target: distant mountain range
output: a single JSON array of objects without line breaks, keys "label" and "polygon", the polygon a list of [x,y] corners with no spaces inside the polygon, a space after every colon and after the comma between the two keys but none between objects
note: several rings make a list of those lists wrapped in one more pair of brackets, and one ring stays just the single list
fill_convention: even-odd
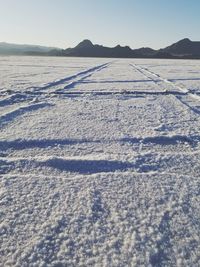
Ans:
[{"label": "distant mountain range", "polygon": [[165,58],[196,59],[200,59],[200,41],[192,41],[186,38],[165,48],[155,50],[151,48],[145,47],[137,49],[132,49],[128,46],[123,47],[119,45],[115,47],[111,48],[96,44],[95,45],[89,40],[85,40],[83,41],[73,48],[62,49],[51,47],[27,45],[20,45],[5,43],[0,43],[0,55],[39,55],[54,56],[77,57],[97,57],[120,58]]},{"label": "distant mountain range", "polygon": [[59,48],[42,46],[36,45],[17,44],[8,43],[4,42],[0,42],[0,54],[3,55],[32,55],[30,54],[42,55],[51,51],[56,50],[60,50]]}]

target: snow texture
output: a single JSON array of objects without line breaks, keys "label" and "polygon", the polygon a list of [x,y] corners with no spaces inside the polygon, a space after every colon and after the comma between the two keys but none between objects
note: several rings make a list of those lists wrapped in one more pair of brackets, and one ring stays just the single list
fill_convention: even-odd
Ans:
[{"label": "snow texture", "polygon": [[187,266],[195,267],[200,266],[200,105],[200,60],[103,59],[30,57],[0,57],[0,266],[33,267],[91,266],[100,267],[153,266]]}]

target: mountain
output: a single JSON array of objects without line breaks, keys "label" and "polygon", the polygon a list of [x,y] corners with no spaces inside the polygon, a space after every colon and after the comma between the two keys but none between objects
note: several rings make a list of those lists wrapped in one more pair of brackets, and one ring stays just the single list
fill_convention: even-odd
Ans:
[{"label": "mountain", "polygon": [[165,48],[157,50],[148,47],[144,47],[137,49],[132,49],[128,46],[122,46],[118,45],[114,47],[106,47],[98,44],[94,44],[89,40],[84,40],[73,48],[62,49],[42,46],[32,45],[21,45],[5,43],[0,43],[0,54],[7,55],[34,55],[55,56],[78,57],[96,57],[119,58],[175,58],[182,59],[180,58],[196,59],[200,59],[200,41],[192,41],[186,38]]},{"label": "mountain", "polygon": [[3,55],[21,55],[28,54],[26,55],[37,54],[44,54],[49,52],[53,50],[54,49],[58,50],[57,48],[51,47],[42,46],[36,45],[30,45],[22,44],[24,45],[19,44],[15,44],[3,42],[0,42],[0,54]]},{"label": "mountain", "polygon": [[146,56],[152,55],[156,51],[150,48],[144,48],[133,50],[128,46],[122,46],[118,45],[112,48],[103,46],[101,45],[95,45],[89,40],[85,40],[83,41],[73,48],[69,48],[67,49],[62,51],[63,56],[70,56],[91,57],[100,57],[121,58],[126,58],[141,57],[141,55]]},{"label": "mountain", "polygon": [[157,52],[157,51],[151,48],[147,47],[141,47],[143,48],[135,49],[134,48],[134,52],[139,55],[145,55],[150,57],[155,55]]},{"label": "mountain", "polygon": [[122,47],[119,45],[113,48],[105,47],[101,45],[95,45],[89,40],[84,40],[76,46],[77,47],[67,49],[63,51],[63,55],[68,56],[73,56],[92,57],[131,57],[132,55],[132,50],[128,47]]},{"label": "mountain", "polygon": [[200,42],[194,42],[186,38],[179,41],[163,49],[155,50],[151,48],[145,47],[137,49],[132,49],[128,46],[121,47],[123,46],[118,45],[112,48],[99,45],[95,45],[89,40],[85,40],[83,41],[73,48],[69,48],[61,51],[59,51],[59,55],[64,56],[87,57],[99,57],[122,58],[192,58],[190,59],[196,58],[200,58]]},{"label": "mountain", "polygon": [[172,45],[160,50],[160,51],[168,53],[174,56],[183,57],[200,57],[200,42],[198,41],[191,41],[190,39],[186,38],[181,40],[176,43],[172,44]]},{"label": "mountain", "polygon": [[84,49],[93,48],[94,45],[93,44],[90,40],[86,39],[84,40],[75,47],[77,49]]}]

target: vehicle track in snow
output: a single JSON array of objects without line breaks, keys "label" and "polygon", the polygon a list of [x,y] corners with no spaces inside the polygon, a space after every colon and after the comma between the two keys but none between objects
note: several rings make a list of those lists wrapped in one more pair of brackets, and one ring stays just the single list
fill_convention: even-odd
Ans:
[{"label": "vehicle track in snow", "polygon": [[[199,178],[200,146],[200,137],[199,133],[200,117],[176,99],[179,97],[189,105],[190,93],[179,90],[151,73],[137,67],[140,75],[129,66],[132,60],[118,67],[106,65],[88,73],[84,73],[70,80],[66,80],[42,90],[28,91],[22,97],[7,99],[1,109],[3,127],[0,143],[0,173],[1,179],[0,198],[1,216],[0,233],[2,240],[0,265],[5,266],[148,266],[199,266],[200,252],[199,230],[200,226],[199,206],[200,194]],[[105,85],[97,87],[98,81],[110,77],[115,86],[109,87],[105,79]],[[137,77],[142,75],[149,78],[144,80],[144,88],[137,86]],[[103,69],[106,71],[87,80],[92,74]],[[90,91],[86,84],[90,81],[95,82]],[[151,79],[149,87],[145,87],[145,81]],[[131,85],[130,90],[124,90],[129,81]],[[116,88],[117,81],[125,84]],[[172,89],[165,91],[165,87]]]},{"label": "vehicle track in snow", "polygon": [[9,92],[5,92],[3,96],[5,96],[0,101],[0,107],[5,107],[3,106],[11,105],[15,103],[24,102],[28,100],[32,100],[37,96],[43,95],[46,97],[50,94],[62,93],[62,89],[66,90],[71,88],[76,84],[90,76],[94,73],[98,71],[100,71],[108,66],[112,62],[107,62],[109,63],[102,64],[78,73],[71,76],[68,76],[59,80],[51,82],[43,86],[39,87],[33,87],[22,92],[19,91],[9,90]]},{"label": "vehicle track in snow", "polygon": [[[48,93],[53,91],[60,91],[63,89],[68,89],[72,88],[75,84],[89,77],[96,72],[99,71],[103,70],[103,69],[108,67],[111,62],[107,62],[107,63],[99,65],[98,65],[94,67],[78,73],[76,74],[62,79],[51,83],[46,85],[46,86],[36,89],[36,91],[42,91],[48,89]],[[50,89],[52,90],[49,90]]]},{"label": "vehicle track in snow", "polygon": [[155,73],[152,71],[151,71],[147,68],[145,68],[135,64],[131,64],[131,65],[146,77],[150,78],[152,80],[156,82],[154,83],[162,82],[168,85],[171,85],[169,86],[175,89],[175,90],[179,92],[179,91],[183,93],[187,93],[189,92],[188,89],[186,89],[176,85],[172,82],[167,79],[163,78],[159,75]]},{"label": "vehicle track in snow", "polygon": [[[0,127],[4,126],[11,122],[16,118],[26,113],[42,107],[42,108],[46,106],[51,106],[51,103],[46,102],[49,100],[49,95],[56,94],[61,94],[68,90],[72,88],[77,84],[89,77],[96,72],[108,67],[110,63],[106,63],[94,67],[76,74],[50,83],[45,86],[35,88],[34,91],[26,91],[22,93],[15,93],[1,100],[0,101],[0,107],[4,107],[9,105],[9,106],[15,103],[23,103],[25,104],[12,110],[4,113],[0,117]],[[32,103],[36,101],[38,103]]]},{"label": "vehicle track in snow", "polygon": [[33,103],[26,105],[24,105],[12,110],[11,111],[1,115],[0,118],[0,129],[1,129],[14,120],[20,116],[24,115],[26,113],[34,111],[40,109],[53,106],[54,105],[46,102],[41,102],[39,103]]},{"label": "vehicle track in snow", "polygon": [[[159,81],[164,83],[165,84],[169,87],[171,87],[169,90],[164,91],[174,96],[178,100],[185,106],[197,114],[199,114],[200,116],[200,110],[198,106],[197,108],[195,104],[194,106],[192,102],[191,104],[189,99],[188,101],[183,98],[187,98],[191,99],[191,98],[195,101],[200,101],[200,95],[195,93],[194,92],[189,90],[189,89],[182,86],[179,86],[175,84],[171,80],[163,78],[158,74],[152,71],[145,67],[145,68],[137,64],[130,64],[131,66],[139,72],[142,73],[145,77],[149,78],[157,84]],[[172,91],[171,88],[172,88],[174,89]]]}]

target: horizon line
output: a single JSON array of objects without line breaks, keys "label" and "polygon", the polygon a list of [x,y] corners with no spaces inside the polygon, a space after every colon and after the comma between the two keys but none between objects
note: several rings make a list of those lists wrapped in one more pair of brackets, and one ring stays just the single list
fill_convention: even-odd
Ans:
[{"label": "horizon line", "polygon": [[[168,45],[164,46],[166,47],[161,47],[157,49],[155,49],[150,46],[142,46],[133,48],[129,45],[124,45],[124,46],[119,44],[119,43],[114,46],[109,46],[101,44],[95,43],[93,43],[90,39],[86,38],[83,39],[83,40],[79,42],[73,47],[69,46],[64,48],[62,47],[60,47],[53,45],[42,44],[26,43],[23,42],[23,43],[2,41],[0,41],[0,44],[4,43],[6,44],[21,45],[34,46],[38,46],[52,48],[56,49],[55,48],[64,50],[68,48],[73,48],[77,45],[84,41],[85,40],[89,40],[91,41],[93,45],[101,45],[105,47],[108,47],[113,48],[119,45],[122,47],[126,47],[127,46],[134,50],[134,49],[145,48],[151,48],[155,50],[157,50],[167,47]],[[172,42],[175,43],[182,40],[187,39],[188,39],[193,42],[197,42],[199,41],[194,41],[187,37],[180,39],[177,41]],[[170,43],[169,45],[171,45]]]}]

